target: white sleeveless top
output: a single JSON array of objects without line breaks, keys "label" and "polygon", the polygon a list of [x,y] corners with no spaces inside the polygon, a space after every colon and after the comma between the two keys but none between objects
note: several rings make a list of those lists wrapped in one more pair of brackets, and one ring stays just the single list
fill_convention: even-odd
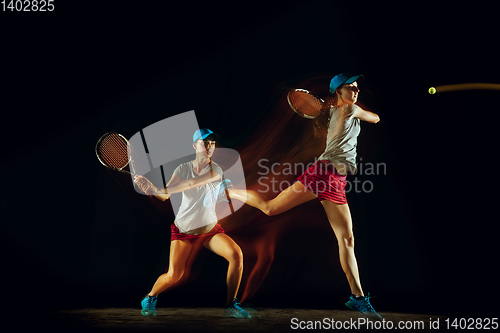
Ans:
[{"label": "white sleeveless top", "polygon": [[339,174],[344,175],[348,173],[355,175],[357,171],[356,160],[356,154],[357,138],[361,130],[359,118],[353,118],[354,112],[359,107],[353,104],[349,104],[338,107],[332,106],[330,110],[330,119],[328,127],[327,141],[325,150],[317,160],[328,160],[334,165]]}]

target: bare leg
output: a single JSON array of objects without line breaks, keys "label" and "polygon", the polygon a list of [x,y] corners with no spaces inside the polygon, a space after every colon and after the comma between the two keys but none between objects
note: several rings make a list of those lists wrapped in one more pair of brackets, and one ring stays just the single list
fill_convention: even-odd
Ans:
[{"label": "bare leg", "polygon": [[352,220],[348,204],[340,205],[330,201],[325,200],[321,202],[326,212],[329,221],[338,241],[340,261],[343,270],[347,278],[351,289],[351,293],[356,296],[364,296],[360,281],[358,268],[354,250],[354,237],[352,229]]},{"label": "bare leg", "polygon": [[286,211],[310,200],[317,198],[315,194],[307,189],[302,183],[296,182],[278,195],[278,196],[271,200],[267,200],[257,191],[233,189],[229,190],[229,195],[232,199],[236,199],[256,208],[259,209],[267,215],[276,215]]},{"label": "bare leg", "polygon": [[171,242],[170,251],[169,268],[167,273],[163,274],[158,278],[153,287],[151,291],[148,295],[151,296],[156,296],[170,288],[174,285],[180,280],[184,273],[186,263],[192,248],[192,244],[188,241],[184,240],[175,240]]},{"label": "bare leg", "polygon": [[239,246],[227,235],[223,233],[219,233],[204,242],[203,244],[206,248],[220,256],[224,257],[229,263],[227,275],[227,304],[229,305],[236,298],[242,277],[243,269],[243,254]]}]

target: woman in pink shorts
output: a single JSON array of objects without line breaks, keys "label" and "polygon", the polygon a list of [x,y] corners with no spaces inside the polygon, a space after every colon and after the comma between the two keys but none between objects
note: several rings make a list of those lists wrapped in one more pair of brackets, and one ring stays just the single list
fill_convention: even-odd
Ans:
[{"label": "woman in pink shorts", "polygon": [[242,308],[236,297],[239,289],[243,271],[243,254],[237,243],[225,233],[217,218],[215,207],[206,207],[204,200],[207,194],[218,189],[223,182],[223,169],[210,159],[215,151],[216,136],[210,129],[200,129],[193,134],[193,147],[196,152],[196,159],[180,165],[174,170],[172,177],[165,188],[157,188],[145,177],[136,174],[134,181],[142,191],[163,201],[168,200],[173,193],[182,193],[182,201],[171,229],[170,255],[168,272],[159,277],[148,294],[144,298],[141,303],[142,307],[141,313],[145,316],[156,315],[156,304],[158,295],[174,287],[184,274],[188,258],[193,248],[194,242],[201,242],[204,247],[218,255],[223,257],[228,261],[227,282],[227,307],[224,312],[225,317],[248,318],[252,316]]},{"label": "woman in pink shorts", "polygon": [[352,293],[346,305],[353,310],[357,310],[372,318],[381,318],[375,311],[369,301],[369,297],[365,296],[362,289],[354,249],[354,240],[351,215],[345,194],[346,177],[348,173],[356,174],[356,150],[357,140],[360,130],[360,119],[374,124],[379,121],[378,115],[363,109],[354,104],[357,100],[359,91],[357,81],[362,75],[338,74],[330,82],[331,101],[332,105],[328,113],[321,115],[317,120],[323,120],[328,129],[326,148],[316,162],[299,177],[298,181],[282,192],[272,200],[264,200],[257,191],[229,190],[230,197],[244,202],[259,209],[269,216],[279,214],[308,201],[318,198],[323,206],[329,221],[338,241],[341,266],[347,277]]}]

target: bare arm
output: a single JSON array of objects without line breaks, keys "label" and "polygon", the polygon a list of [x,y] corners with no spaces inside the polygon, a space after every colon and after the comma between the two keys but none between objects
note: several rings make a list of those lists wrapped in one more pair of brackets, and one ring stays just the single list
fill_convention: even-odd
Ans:
[{"label": "bare arm", "polygon": [[[163,201],[169,200],[170,194],[166,193],[160,193],[160,189],[159,189],[155,187],[153,190],[154,196],[160,200]],[[175,185],[176,184],[180,182],[180,179],[178,175],[174,174],[173,174],[170,180],[167,184],[167,186]]]},{"label": "bare arm", "polygon": [[[217,172],[213,172],[213,177],[210,172],[206,172],[205,174],[189,179],[176,182],[176,183],[169,183],[166,188],[158,190],[162,193],[167,193],[169,194],[182,192],[193,188],[205,185],[212,182],[220,179],[220,176]],[[178,175],[174,175],[178,179]]]},{"label": "bare arm", "polygon": [[358,118],[361,120],[366,121],[372,123],[377,123],[380,121],[380,117],[376,114],[372,112],[368,111],[365,110],[360,107],[357,107],[355,111],[353,116],[354,118]]},{"label": "bare arm", "polygon": [[210,183],[219,179],[220,179],[220,175],[216,172],[213,172],[213,177],[210,172],[205,173],[205,174],[189,179],[181,181],[179,177],[175,173],[172,177],[165,188],[161,189],[156,187],[146,178],[140,175],[136,175],[134,181],[138,184],[142,191],[149,195],[153,195],[160,200],[164,201],[169,199],[169,198],[172,193],[177,193]]}]

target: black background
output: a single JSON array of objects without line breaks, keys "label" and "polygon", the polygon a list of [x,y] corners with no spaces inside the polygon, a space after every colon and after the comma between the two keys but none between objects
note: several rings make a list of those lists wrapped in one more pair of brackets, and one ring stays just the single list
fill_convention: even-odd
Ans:
[{"label": "black background", "polygon": [[[276,107],[284,90],[312,77],[328,77],[340,72],[362,73],[367,77],[359,99],[383,119],[378,125],[364,124],[357,151],[364,163],[386,163],[388,174],[358,178],[374,182],[373,193],[348,193],[355,226],[358,258],[364,289],[380,296],[373,301],[379,311],[413,312],[457,316],[486,316],[493,313],[497,282],[497,179],[496,172],[498,91],[459,91],[428,95],[429,86],[475,82],[498,83],[498,46],[493,4],[476,2],[450,5],[334,1],[245,3],[173,3],[146,1],[67,2],[55,1],[55,12],[1,12],[2,50],[0,58],[2,130],[2,254],[7,296],[17,306],[52,308],[135,306],[168,264],[169,226],[174,216],[167,210],[156,209],[150,200],[132,192],[118,175],[111,175],[95,159],[94,144],[107,131],[117,131],[128,137],[152,123],[194,109],[200,125],[217,131],[227,148],[248,147]],[[250,300],[255,306],[342,307],[349,289],[338,263],[334,238],[317,203],[309,203],[282,217],[267,218],[251,208],[244,211],[259,222],[257,235],[264,235],[266,223],[285,230],[274,252],[274,260],[266,279]],[[162,305],[222,306],[225,298],[225,262],[204,251],[194,263],[198,271],[184,286],[161,299]],[[247,222],[226,230],[238,242],[245,244],[245,236],[253,227]],[[307,233],[307,220],[292,217],[305,209],[320,220]],[[290,222],[290,228],[280,223],[280,218]]]}]

